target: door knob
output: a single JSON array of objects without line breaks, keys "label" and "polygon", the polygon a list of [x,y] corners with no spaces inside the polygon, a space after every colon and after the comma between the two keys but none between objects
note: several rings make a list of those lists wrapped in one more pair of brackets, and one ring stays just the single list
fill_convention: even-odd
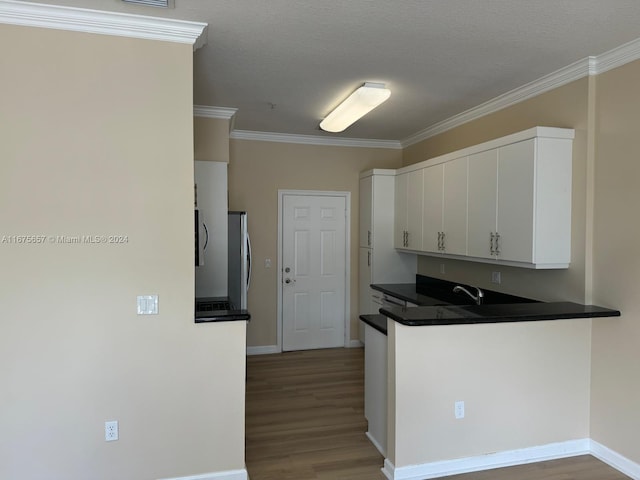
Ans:
[{"label": "door knob", "polygon": [[292,282],[290,278],[286,278],[285,281],[286,284],[290,284]]},{"label": "door knob", "polygon": [[290,268],[288,267],[286,267],[285,270],[286,273],[289,273],[290,272]]}]

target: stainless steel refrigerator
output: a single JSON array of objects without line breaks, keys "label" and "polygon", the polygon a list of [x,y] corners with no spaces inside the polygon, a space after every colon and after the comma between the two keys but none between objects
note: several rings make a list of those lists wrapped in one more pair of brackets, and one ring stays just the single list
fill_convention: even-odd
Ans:
[{"label": "stainless steel refrigerator", "polygon": [[247,227],[247,212],[230,211],[228,214],[228,294],[232,309],[247,310],[247,296],[250,285],[251,277],[251,245]]}]

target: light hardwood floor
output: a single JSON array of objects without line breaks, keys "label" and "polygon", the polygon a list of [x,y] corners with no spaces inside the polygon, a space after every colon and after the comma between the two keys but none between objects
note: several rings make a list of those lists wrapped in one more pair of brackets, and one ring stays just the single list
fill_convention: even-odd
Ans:
[{"label": "light hardwood floor", "polygon": [[[246,431],[246,463],[251,480],[381,480],[386,479],[380,470],[384,459],[365,437],[366,422],[364,418],[363,349],[329,349],[247,357]],[[590,455],[573,458],[447,477],[446,480],[630,480]]]}]

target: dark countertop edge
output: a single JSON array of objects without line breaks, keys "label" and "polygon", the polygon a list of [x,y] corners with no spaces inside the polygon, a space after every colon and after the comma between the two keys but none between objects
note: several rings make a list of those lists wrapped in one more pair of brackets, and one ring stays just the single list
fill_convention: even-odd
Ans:
[{"label": "dark countertop edge", "polygon": [[387,316],[380,314],[370,314],[366,315],[359,315],[360,320],[386,336],[387,334]]},{"label": "dark countertop edge", "polygon": [[[621,311],[607,309],[595,306],[586,306],[569,302],[550,302],[546,303],[531,304],[531,311],[527,313],[518,313],[495,315],[488,313],[482,314],[482,305],[475,307],[476,313],[470,313],[461,308],[450,306],[446,307],[449,312],[459,315],[459,317],[445,318],[437,318],[439,307],[417,307],[408,309],[396,308],[392,311],[384,308],[380,309],[380,313],[401,324],[408,326],[424,326],[470,324],[491,323],[510,323],[517,322],[591,318],[620,317]],[[548,310],[555,306],[559,307],[557,312],[536,312],[536,306],[543,306]],[[401,313],[409,311],[415,316],[418,312],[422,318],[409,318]],[[559,311],[568,306],[575,306],[574,311]]]},{"label": "dark countertop edge", "polygon": [[[392,284],[371,284],[370,288],[393,297],[422,306],[431,306],[448,304],[465,305],[470,305],[474,303],[467,297],[463,295],[452,293],[453,288],[457,283],[417,275],[418,279],[423,281],[416,283]],[[534,299],[512,295],[483,288],[486,300],[492,304],[499,303],[533,303],[539,301]],[[465,284],[459,283],[459,285],[465,286]]]},{"label": "dark countertop edge", "polygon": [[249,321],[251,317],[250,313],[245,310],[230,310],[228,311],[213,311],[205,313],[201,312],[195,317],[195,323],[210,323],[214,322],[237,321]]}]

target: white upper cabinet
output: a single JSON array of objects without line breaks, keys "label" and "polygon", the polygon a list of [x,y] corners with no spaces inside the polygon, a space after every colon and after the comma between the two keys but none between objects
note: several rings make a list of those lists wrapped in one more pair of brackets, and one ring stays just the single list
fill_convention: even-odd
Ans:
[{"label": "white upper cabinet", "polygon": [[395,191],[395,225],[394,244],[396,248],[418,251],[422,249],[423,195],[423,170],[417,170],[396,176]]},{"label": "white upper cabinet", "polygon": [[536,232],[536,228],[534,215],[535,209],[534,187],[536,182],[534,169],[536,161],[535,154],[535,138],[506,146],[498,149],[497,193],[497,213],[496,230],[494,240],[494,252],[496,257],[501,260],[518,262],[535,263],[534,241]]},{"label": "white upper cabinet", "polygon": [[483,258],[495,258],[494,251],[494,238],[496,230],[497,200],[497,188],[498,154],[497,148],[469,156],[468,207],[468,256]]},{"label": "white upper cabinet", "polygon": [[468,157],[465,156],[451,161],[444,164],[443,213],[441,244],[441,252],[456,255],[467,255],[467,217]]},{"label": "white upper cabinet", "polygon": [[400,169],[398,177],[409,193],[395,197],[401,202],[409,198],[411,175],[422,173],[422,248],[406,245],[406,231],[410,230],[410,203],[401,204],[404,238],[400,238],[396,227],[396,238],[405,242],[396,243],[396,247],[415,250],[425,254],[532,268],[567,268],[570,262],[571,222],[572,143],[574,130],[535,126],[531,129]]},{"label": "white upper cabinet", "polygon": [[440,164],[423,169],[423,236],[422,251],[437,253],[441,251],[441,239],[443,227],[443,198],[444,176],[444,164]]},{"label": "white upper cabinet", "polygon": [[466,156],[448,162],[435,165],[423,169],[423,236],[422,251],[433,253],[445,253],[461,255],[466,255],[467,249],[467,170],[468,160]]},{"label": "white upper cabinet", "polygon": [[373,198],[373,177],[371,176],[360,179],[359,192],[359,207],[360,211],[359,238],[359,247],[372,247],[372,220]]}]

